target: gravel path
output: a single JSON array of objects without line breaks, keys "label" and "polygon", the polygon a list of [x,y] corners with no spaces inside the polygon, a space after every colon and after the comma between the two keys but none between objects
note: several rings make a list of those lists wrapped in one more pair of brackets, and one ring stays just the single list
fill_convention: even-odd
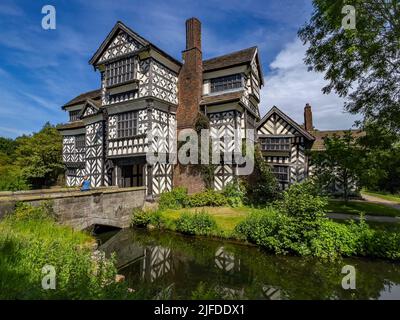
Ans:
[{"label": "gravel path", "polygon": [[[379,216],[366,215],[364,216],[367,221],[377,222],[396,223],[400,222],[400,218],[399,217]],[[346,214],[338,213],[327,213],[328,218],[337,219],[347,220],[351,219],[355,220],[359,220],[359,216],[357,215]]]},{"label": "gravel path", "polygon": [[381,204],[386,205],[393,208],[400,210],[400,204],[393,201],[388,200],[373,196],[365,194],[361,194],[363,199],[369,202]]}]

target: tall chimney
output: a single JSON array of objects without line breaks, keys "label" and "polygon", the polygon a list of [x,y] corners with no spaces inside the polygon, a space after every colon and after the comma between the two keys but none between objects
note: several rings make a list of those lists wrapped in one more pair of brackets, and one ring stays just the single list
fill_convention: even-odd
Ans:
[{"label": "tall chimney", "polygon": [[304,109],[304,126],[306,131],[310,131],[314,129],[313,124],[312,113],[311,106],[307,103]]},{"label": "tall chimney", "polygon": [[[196,18],[191,18],[186,21],[186,49],[182,52],[183,64],[178,77],[178,91],[179,102],[176,115],[178,132],[184,129],[195,129],[195,125],[200,111],[200,102],[202,94],[203,76],[202,56],[201,47],[201,22]],[[179,163],[174,167],[173,174],[173,181],[174,187],[184,187],[188,189],[189,194],[199,192],[205,189],[205,184],[201,173],[195,165],[183,165]]]},{"label": "tall chimney", "polygon": [[202,94],[202,84],[203,80],[202,75],[203,70],[202,65],[201,38],[201,22],[196,18],[191,18],[186,21],[186,49],[182,52],[183,60],[183,64],[178,78],[179,94],[179,103],[177,111],[177,125],[178,129],[190,128],[194,128],[199,111],[199,107]]}]

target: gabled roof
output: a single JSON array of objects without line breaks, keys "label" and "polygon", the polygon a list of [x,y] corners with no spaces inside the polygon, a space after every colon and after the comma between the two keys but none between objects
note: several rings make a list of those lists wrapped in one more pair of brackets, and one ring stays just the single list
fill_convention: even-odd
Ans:
[{"label": "gabled roof", "polygon": [[261,84],[263,84],[263,76],[261,66],[258,55],[258,48],[255,46],[249,48],[227,54],[209,59],[203,61],[203,71],[205,72],[222,69],[224,68],[236,66],[244,64],[251,63],[254,57],[257,61],[258,68]]},{"label": "gabled roof", "polygon": [[58,130],[66,130],[75,129],[84,128],[85,126],[85,124],[80,120],[72,122],[63,124],[61,124],[57,125],[56,128]]},{"label": "gabled roof", "polygon": [[182,65],[180,61],[177,60],[170,55],[153,44],[149,41],[142,37],[124,24],[120,21],[117,21],[113,28],[89,61],[89,64],[95,65],[112,40],[119,30],[122,30],[138,42],[145,48],[152,48],[160,53],[180,66]]},{"label": "gabled roof", "polygon": [[101,89],[96,89],[98,90],[94,90],[87,92],[83,93],[77,96],[71,100],[63,106],[62,105],[62,109],[65,109],[66,107],[71,106],[85,102],[87,99],[91,99],[95,100],[100,99],[101,95]]},{"label": "gabled roof", "polygon": [[304,129],[296,122],[288,116],[277,107],[273,106],[268,112],[257,124],[257,128],[261,127],[268,119],[271,115],[275,113],[279,115],[280,117],[291,125],[301,134],[306,138],[309,140],[314,141],[315,137],[309,133],[309,132]]},{"label": "gabled roof", "polygon": [[101,104],[99,100],[97,101],[91,100],[93,99],[88,98],[85,103],[84,107],[82,109],[79,114],[79,117],[82,118],[87,108],[91,107],[95,109],[97,111],[93,115],[98,113],[101,107]]}]

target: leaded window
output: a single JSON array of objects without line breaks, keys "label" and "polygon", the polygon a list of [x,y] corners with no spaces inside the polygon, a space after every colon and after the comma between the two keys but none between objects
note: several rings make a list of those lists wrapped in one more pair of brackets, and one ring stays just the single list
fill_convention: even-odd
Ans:
[{"label": "leaded window", "polygon": [[110,63],[106,65],[106,80],[107,86],[112,86],[124,83],[130,81],[134,79],[134,58],[130,57],[130,58],[123,59]]},{"label": "leaded window", "polygon": [[261,147],[263,151],[289,151],[290,149],[290,138],[264,138],[262,139],[261,140]]},{"label": "leaded window", "polygon": [[69,112],[70,120],[71,122],[79,120],[79,118],[80,110],[73,110],[75,111],[71,111]]},{"label": "leaded window", "polygon": [[242,76],[241,74],[237,74],[233,75],[227,76],[211,79],[211,91],[212,93],[217,92],[230,90],[239,88],[243,87]]},{"label": "leaded window", "polygon": [[137,112],[128,112],[124,113],[118,114],[117,129],[117,137],[120,138],[131,137],[137,135]]},{"label": "leaded window", "polygon": [[287,166],[273,166],[273,172],[275,175],[278,181],[282,182],[286,182],[289,181],[289,167]]},{"label": "leaded window", "polygon": [[80,149],[85,148],[85,135],[78,135],[76,136],[75,137],[75,147],[76,149]]}]

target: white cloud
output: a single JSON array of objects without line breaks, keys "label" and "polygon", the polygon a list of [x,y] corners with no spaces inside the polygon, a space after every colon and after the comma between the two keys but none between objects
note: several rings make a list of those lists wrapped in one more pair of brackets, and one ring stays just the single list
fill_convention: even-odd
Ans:
[{"label": "white cloud", "polygon": [[263,115],[274,105],[278,107],[289,116],[301,124],[304,122],[303,113],[306,102],[311,104],[313,112],[313,120],[314,126],[318,129],[346,129],[351,128],[357,118],[343,111],[344,100],[333,93],[328,95],[323,94],[321,90],[327,83],[324,79],[323,74],[314,72],[309,72],[303,61],[306,49],[298,39],[286,45],[284,49],[279,53],[270,65],[271,72],[265,78],[265,85],[261,93],[261,114]]}]

